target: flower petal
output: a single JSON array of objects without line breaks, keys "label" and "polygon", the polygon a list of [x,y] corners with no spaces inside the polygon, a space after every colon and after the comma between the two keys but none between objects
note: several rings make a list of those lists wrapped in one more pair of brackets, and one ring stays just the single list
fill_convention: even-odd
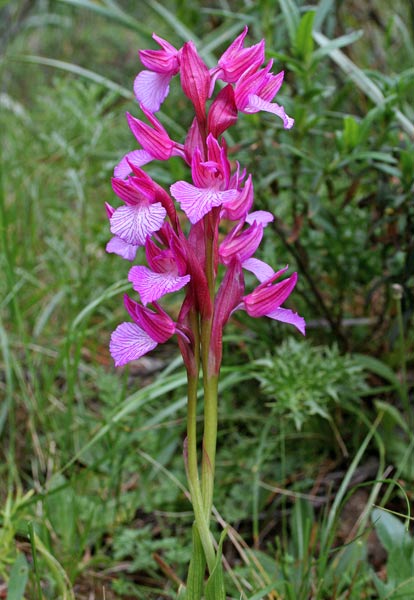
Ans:
[{"label": "flower petal", "polygon": [[292,311],[288,309],[279,308],[265,315],[268,317],[285,323],[293,324],[303,335],[305,335],[305,328],[306,326],[305,319]]},{"label": "flower petal", "polygon": [[164,221],[167,212],[159,202],[151,204],[142,203],[134,206],[122,206],[116,209],[110,220],[110,229],[112,233],[127,243],[139,246],[145,245],[146,238],[160,229]]},{"label": "flower petal", "polygon": [[155,348],[157,344],[147,333],[134,323],[128,323],[126,322],[119,325],[112,334],[110,344],[110,352],[114,360],[116,366],[121,366],[126,364],[131,361],[136,360]]},{"label": "flower petal", "polygon": [[231,201],[236,199],[239,193],[238,191],[233,189],[229,190],[219,191],[214,189],[204,188],[198,188],[187,182],[182,181],[178,181],[169,188],[172,195],[180,204],[182,209],[185,213],[192,224],[196,223],[213,208],[221,205],[226,202]]},{"label": "flower petal", "polygon": [[[295,287],[297,279],[297,273],[293,273],[290,277],[274,285],[269,285],[261,284],[252,292],[243,298],[246,311],[251,317],[259,317],[271,314],[283,304]],[[277,276],[276,272],[273,277]]]},{"label": "flower petal", "polygon": [[254,258],[250,258],[242,263],[242,267],[247,270],[253,273],[261,283],[269,280],[274,274],[272,267],[266,263],[258,259]]},{"label": "flower petal", "polygon": [[284,108],[276,103],[269,102],[265,100],[254,94],[250,94],[248,98],[248,102],[247,107],[243,108],[243,112],[248,113],[255,113],[260,111],[264,111],[272,113],[278,116],[283,120],[284,128],[289,129],[293,127],[294,123],[294,119],[289,117],[285,112]]},{"label": "flower petal", "polygon": [[235,256],[238,256],[240,261],[243,263],[255,253],[263,237],[263,226],[254,222],[251,226],[240,232],[240,225],[236,226],[226,237],[221,244],[219,248],[219,256],[222,263],[228,266]]},{"label": "flower petal", "polygon": [[139,73],[135,79],[134,84],[134,92],[137,99],[143,106],[152,112],[156,112],[159,110],[162,103],[169,93],[169,84],[172,77],[170,73],[165,74],[144,70]]},{"label": "flower petal", "polygon": [[139,149],[131,152],[127,153],[115,167],[114,170],[114,177],[125,179],[132,171],[130,164],[132,164],[136,167],[140,167],[152,161],[153,157],[150,153],[143,149]]},{"label": "flower petal", "polygon": [[127,260],[132,261],[135,259],[138,247],[138,245],[133,245],[126,242],[120,238],[115,236],[106,244],[106,251],[109,253],[114,253],[118,255]]},{"label": "flower petal", "polygon": [[190,275],[179,276],[168,273],[157,273],[144,266],[133,266],[129,273],[128,278],[132,283],[134,290],[139,293],[141,300],[144,305],[157,300],[164,296],[165,294],[180,290],[183,287],[190,281]]},{"label": "flower petal", "polygon": [[258,210],[246,215],[245,221],[251,225],[255,222],[264,226],[265,226],[269,223],[274,221],[274,217],[269,211]]}]

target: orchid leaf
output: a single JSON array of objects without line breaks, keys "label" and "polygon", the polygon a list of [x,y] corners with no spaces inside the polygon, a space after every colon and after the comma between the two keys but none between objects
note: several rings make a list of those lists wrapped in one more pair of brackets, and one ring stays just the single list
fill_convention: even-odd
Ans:
[{"label": "orchid leaf", "polygon": [[28,579],[29,571],[29,566],[24,554],[19,553],[11,569],[9,581],[8,580],[7,600],[21,600],[24,598],[24,594]]},{"label": "orchid leaf", "polygon": [[220,539],[214,567],[205,587],[205,600],[225,600],[226,596],[224,586],[224,579],[222,561],[222,548],[224,540],[227,534],[227,530],[224,530],[221,535]]},{"label": "orchid leaf", "polygon": [[205,557],[199,534],[195,523],[193,524],[192,533],[193,546],[192,555],[187,580],[187,593],[186,600],[201,600],[202,597],[205,571],[206,564]]}]

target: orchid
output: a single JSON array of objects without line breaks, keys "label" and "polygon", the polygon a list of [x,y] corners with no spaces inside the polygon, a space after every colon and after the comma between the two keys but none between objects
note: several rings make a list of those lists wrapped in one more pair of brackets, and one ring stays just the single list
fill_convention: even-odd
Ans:
[{"label": "orchid", "polygon": [[[248,32],[247,26],[222,55],[216,67],[209,69],[200,56],[193,42],[188,42],[178,49],[154,34],[160,49],[140,51],[140,58],[146,69],[137,76],[134,87],[139,106],[146,121],[127,113],[128,124],[140,147],[129,151],[115,167],[112,188],[123,204],[117,208],[106,205],[112,236],[106,249],[133,263],[139,247],[144,247],[146,263],[132,266],[127,277],[139,298],[138,302],[125,295],[125,306],[131,320],[120,324],[111,335],[110,352],[117,366],[122,366],[141,357],[176,335],[188,377],[188,413],[185,452],[188,480],[195,517],[195,547],[187,598],[200,600],[204,577],[203,568],[197,570],[198,583],[194,584],[194,564],[206,564],[210,578],[218,578],[217,556],[209,529],[213,498],[217,424],[218,380],[221,366],[223,329],[235,311],[243,311],[253,318],[265,317],[293,325],[300,333],[305,334],[305,320],[284,305],[297,284],[297,273],[286,276],[287,266],[277,271],[255,256],[267,227],[275,218],[267,211],[253,211],[254,193],[252,176],[236,162],[230,162],[224,133],[238,121],[239,113],[269,112],[281,117],[284,129],[290,129],[294,122],[282,107],[273,101],[283,82],[283,72],[272,75],[272,60],[264,67],[264,40],[252,46],[243,46]],[[155,114],[168,94],[171,80],[178,73],[183,92],[193,106],[194,118],[183,142],[174,141]],[[141,169],[153,160],[166,161],[173,156],[179,157],[188,168],[190,177],[172,183],[168,192]],[[204,431],[201,474],[198,465],[196,406],[200,370],[203,371],[204,401]],[[165,296],[179,292],[183,295],[181,308],[173,318],[162,305]],[[253,274],[260,283],[253,289],[246,289],[245,272]],[[213,97],[215,83],[218,79],[227,84]],[[219,583],[216,600],[225,600],[224,586]]]}]

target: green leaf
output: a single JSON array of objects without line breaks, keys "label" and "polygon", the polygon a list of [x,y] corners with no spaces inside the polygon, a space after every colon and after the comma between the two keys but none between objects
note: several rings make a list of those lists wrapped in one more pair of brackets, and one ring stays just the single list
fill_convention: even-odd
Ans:
[{"label": "green leaf", "polygon": [[28,578],[29,570],[29,566],[24,554],[19,553],[10,571],[10,578],[8,583],[7,600],[22,600],[24,597],[24,593]]},{"label": "green leaf", "polygon": [[405,431],[408,433],[409,431],[408,425],[406,421],[403,416],[397,408],[388,402],[380,400],[375,400],[374,403],[376,408],[379,412],[383,412],[387,415],[397,424]]},{"label": "green leaf", "polygon": [[313,24],[315,16],[315,11],[308,11],[303,16],[296,31],[294,47],[295,52],[304,62],[309,62],[311,56],[314,48],[314,43],[312,35]]},{"label": "green leaf", "polygon": [[213,570],[207,582],[205,589],[205,600],[226,600],[222,562],[222,548],[224,540],[227,534],[227,530],[224,530],[221,535],[215,563]]},{"label": "green leaf", "polygon": [[300,20],[300,14],[298,8],[293,0],[279,0],[279,4],[283,14],[286,24],[290,41],[293,47],[295,43],[296,33],[299,26]]},{"label": "green leaf", "polygon": [[309,549],[312,523],[314,522],[314,518],[312,506],[309,502],[299,498],[296,501],[293,510],[291,519],[292,541],[295,551],[295,557],[302,562],[306,560],[307,553]]},{"label": "green leaf", "polygon": [[386,587],[387,593],[386,598],[397,598],[399,595],[394,592],[400,591],[401,597],[412,598],[414,591],[414,541],[403,522],[386,510],[374,509],[371,516],[377,534],[381,543],[386,550],[388,555],[387,564],[387,580]]},{"label": "green leaf", "polygon": [[360,126],[354,117],[348,115],[344,117],[343,132],[343,139],[345,146],[347,150],[351,150],[355,148],[359,144],[360,136]]},{"label": "green leaf", "polygon": [[204,553],[198,531],[195,523],[194,522],[192,530],[193,550],[187,580],[187,591],[186,600],[201,600],[202,597],[205,571],[206,562]]},{"label": "green leaf", "polygon": [[347,46],[353,43],[361,38],[363,34],[363,30],[357,30],[347,34],[331,40],[325,45],[314,52],[314,58],[318,60],[330,54],[333,50]]},{"label": "green leaf", "polygon": [[74,6],[78,8],[90,10],[108,19],[113,23],[117,23],[127,28],[138,32],[149,41],[152,40],[152,34],[151,30],[144,26],[143,23],[135,19],[130,15],[126,14],[120,7],[116,6],[111,9],[95,2],[88,0],[59,0],[60,2]]},{"label": "green leaf", "polygon": [[188,597],[186,588],[181,585],[178,591],[176,600],[188,600],[189,597]]},{"label": "green leaf", "polygon": [[314,23],[314,29],[319,30],[321,27],[325,19],[334,6],[334,0],[320,0],[316,12]]},{"label": "green leaf", "polygon": [[407,547],[408,550],[413,545],[413,541],[402,521],[387,511],[376,508],[372,510],[372,520],[375,526],[376,533],[385,549],[389,554],[395,547]]},{"label": "green leaf", "polygon": [[371,356],[359,354],[353,354],[354,357],[358,362],[365,370],[370,371],[378,375],[390,383],[399,394],[401,394],[401,384],[396,374],[388,365],[381,361]]}]

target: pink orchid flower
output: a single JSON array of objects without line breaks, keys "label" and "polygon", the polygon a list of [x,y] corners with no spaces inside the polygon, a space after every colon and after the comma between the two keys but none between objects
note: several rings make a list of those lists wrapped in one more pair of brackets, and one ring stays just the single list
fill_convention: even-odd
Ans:
[{"label": "pink orchid flower", "polygon": [[246,26],[243,31],[232,43],[229,47],[222,55],[218,62],[218,66],[210,70],[210,74],[212,78],[212,86],[214,87],[215,80],[220,79],[228,83],[235,83],[248,68],[259,68],[264,61],[264,48],[265,44],[263,40],[253,46],[245,48],[243,44],[249,28]]},{"label": "pink orchid flower", "polygon": [[143,266],[133,266],[129,273],[128,278],[132,283],[134,288],[140,295],[141,301],[144,305],[158,300],[168,293],[178,291],[188,284],[191,278],[187,271],[187,263],[180,250],[178,242],[173,240],[169,248],[161,250],[156,244],[147,238],[146,247],[146,255],[148,263],[151,268]]},{"label": "pink orchid flower", "polygon": [[198,223],[213,208],[229,202],[236,201],[240,194],[238,189],[228,189],[230,178],[230,166],[224,146],[220,146],[215,138],[210,134],[207,139],[207,160],[203,160],[201,150],[196,148],[191,165],[193,184],[183,181],[178,181],[170,187],[171,194],[178,202],[192,224]]},{"label": "pink orchid flower", "polygon": [[[132,262],[136,257],[137,250],[139,246],[137,245],[129,244],[117,236],[113,236],[106,246],[106,251],[109,253],[115,253],[123,258]],[[116,210],[106,202],[105,207],[109,221]]]},{"label": "pink orchid flower", "polygon": [[251,293],[243,297],[243,303],[241,307],[245,310],[249,316],[256,317],[266,316],[272,319],[292,324],[305,336],[305,323],[304,319],[292,311],[281,307],[293,290],[297,281],[297,274],[293,273],[290,277],[278,283],[273,283],[288,269],[287,265],[286,267],[272,274],[269,279],[265,280]]},{"label": "pink orchid flower", "polygon": [[136,139],[142,146],[145,151],[154,159],[163,160],[167,160],[172,156],[179,156],[184,157],[184,151],[183,146],[171,140],[167,132],[158,119],[142,105],[140,105],[141,110],[150,122],[152,127],[141,120],[137,119],[127,112],[126,115],[129,126]]},{"label": "pink orchid flower", "polygon": [[144,185],[134,175],[126,180],[115,178],[112,179],[112,186],[115,193],[124,201],[125,205],[116,209],[110,218],[110,229],[113,234],[128,244],[139,246],[145,245],[146,239],[161,228],[166,216],[167,212],[160,202],[155,201],[155,195],[154,190]]},{"label": "pink orchid flower", "polygon": [[141,71],[137,76],[134,83],[134,90],[137,100],[147,109],[152,112],[157,112],[167,96],[169,92],[169,85],[172,77],[178,73],[180,66],[180,51],[175,48],[165,40],[157,35],[153,34],[153,38],[160,46],[162,50],[141,50],[139,53],[141,61],[148,70]]},{"label": "pink orchid flower", "polygon": [[176,324],[158,305],[155,312],[138,304],[125,295],[124,300],[125,306],[134,322],[126,322],[119,325],[112,334],[110,344],[110,350],[115,362],[115,366],[122,366],[133,360],[137,360],[147,353],[154,349],[160,343],[164,343],[173,336],[177,329]]},{"label": "pink orchid flower", "polygon": [[246,70],[236,83],[234,90],[235,103],[238,110],[245,113],[255,113],[261,111],[271,112],[281,118],[285,129],[293,128],[294,120],[286,114],[284,108],[277,104],[272,102],[283,82],[284,72],[279,72],[276,76],[269,72],[274,62],[271,59],[264,69],[258,70],[253,66]]},{"label": "pink orchid flower", "polygon": [[[146,69],[136,77],[134,89],[146,122],[127,114],[129,126],[142,148],[127,153],[115,168],[112,188],[124,204],[118,208],[106,204],[112,237],[106,249],[132,261],[137,256],[137,248],[144,245],[147,265],[132,265],[128,278],[139,297],[139,303],[125,295],[124,303],[132,321],[121,323],[112,334],[109,349],[116,366],[122,366],[143,356],[176,335],[188,376],[187,473],[196,526],[202,549],[195,547],[211,576],[221,565],[208,528],[213,499],[215,453],[216,455],[218,383],[222,357],[224,328],[234,311],[242,310],[255,319],[263,316],[292,325],[305,334],[305,320],[284,305],[295,287],[297,279],[296,272],[283,280],[287,267],[275,272],[271,266],[254,256],[259,247],[266,227],[274,218],[268,211],[252,211],[254,196],[252,176],[236,162],[230,162],[224,135],[227,129],[235,124],[240,113],[270,112],[281,118],[286,129],[293,127],[293,120],[273,100],[283,83],[283,72],[272,75],[272,60],[263,69],[264,41],[249,47],[243,46],[248,31],[247,26],[222,55],[216,67],[209,70],[190,40],[179,51],[161,37],[153,36],[161,49],[140,51],[140,58]],[[183,95],[192,103],[191,124],[183,144],[174,141],[154,114],[168,95],[171,78],[179,72]],[[172,184],[168,192],[140,168],[153,160],[166,161],[177,155],[191,170],[191,181],[181,180]],[[202,452],[198,448],[196,403],[201,380],[204,390],[204,434]],[[162,305],[165,295],[175,292],[184,296],[174,319]],[[255,275],[260,283],[251,292],[245,289],[251,278],[245,276],[247,271]],[[205,577],[204,569],[200,569],[194,586],[201,591]],[[227,84],[209,101],[218,78]],[[224,586],[217,584],[216,597],[226,598]],[[230,220],[233,228],[222,238],[223,229],[227,229]],[[200,470],[197,462],[200,454],[202,462]]]}]

